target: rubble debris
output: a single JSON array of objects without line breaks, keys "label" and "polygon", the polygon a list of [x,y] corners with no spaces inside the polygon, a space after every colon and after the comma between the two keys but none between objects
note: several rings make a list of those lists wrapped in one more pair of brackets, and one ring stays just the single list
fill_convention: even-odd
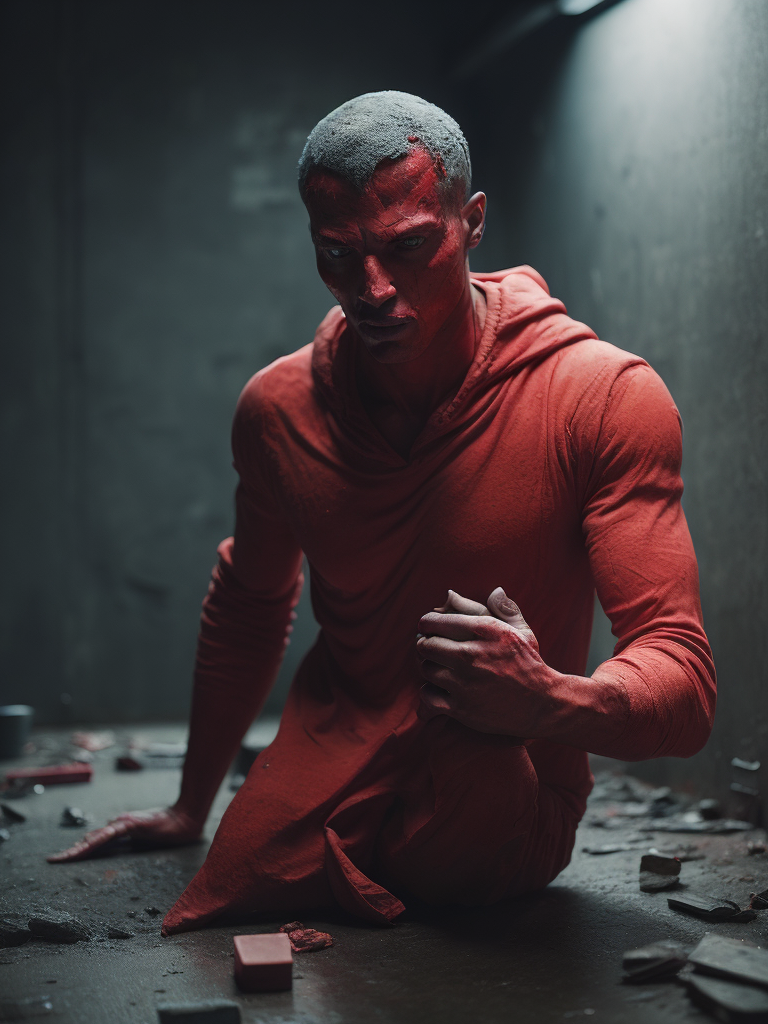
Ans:
[{"label": "rubble debris", "polygon": [[749,841],[747,844],[747,853],[750,855],[758,855],[768,852],[768,847],[765,842]]},{"label": "rubble debris", "polygon": [[80,941],[89,941],[91,937],[91,932],[84,924],[75,918],[65,913],[55,912],[48,913],[30,918],[28,925],[32,934],[50,942],[71,944]]},{"label": "rubble debris", "polygon": [[11,836],[10,832],[4,828],[0,828],[0,842],[5,842],[10,840]]},{"label": "rubble debris", "polygon": [[657,832],[670,832],[712,834],[728,834],[743,831],[750,831],[755,827],[751,822],[733,819],[699,820],[698,812],[690,812],[679,818],[662,820],[654,823],[653,830]]},{"label": "rubble debris", "polygon": [[134,937],[135,933],[115,927],[110,927],[106,936],[110,939],[128,939]]},{"label": "rubble debris", "polygon": [[625,842],[623,843],[607,843],[594,846],[582,846],[582,852],[593,855],[605,855],[620,852],[635,851],[637,847]]},{"label": "rubble debris", "polygon": [[146,913],[152,916],[159,916],[162,912],[160,909],[154,906],[145,907],[145,913]]},{"label": "rubble debris", "polygon": [[12,805],[0,801],[0,810],[2,811],[3,817],[11,823],[24,823],[27,819],[27,815],[13,807]]},{"label": "rubble debris", "polygon": [[236,983],[241,990],[253,992],[289,990],[292,985],[292,967],[293,963],[291,943],[287,934],[283,933],[240,935],[234,936],[234,974]]},{"label": "rubble debris", "polygon": [[672,889],[678,885],[681,868],[681,863],[677,858],[654,853],[648,853],[641,858],[640,869],[640,890],[646,892],[657,892]]},{"label": "rubble debris", "polygon": [[728,938],[714,933],[707,933],[701,940],[697,946],[689,956],[689,961],[700,971],[704,973],[768,987],[768,951],[737,939]]},{"label": "rubble debris", "polygon": [[753,798],[758,798],[760,795],[760,791],[752,787],[749,787],[737,782],[732,782],[729,787],[731,791],[740,794]]},{"label": "rubble debris", "polygon": [[751,761],[745,760],[737,756],[736,756],[731,759],[731,766],[743,770],[753,772],[758,771],[761,766],[761,762],[758,760]]},{"label": "rubble debris", "polygon": [[8,948],[18,946],[23,944],[32,938],[32,934],[28,927],[16,923],[6,919],[0,919],[0,948]]},{"label": "rubble debris", "polygon": [[31,767],[15,769],[6,773],[6,782],[12,785],[33,781],[37,784],[51,785],[69,783],[90,782],[93,774],[93,769],[91,765],[79,763],[70,763],[36,768]]},{"label": "rubble debris", "polygon": [[754,910],[763,910],[768,909],[768,889],[767,889],[760,893],[750,893],[750,908]]},{"label": "rubble debris", "polygon": [[687,890],[682,894],[668,898],[668,904],[670,908],[710,920],[719,921],[746,922],[754,919],[756,915],[754,911],[749,909],[742,910],[737,903],[723,898],[715,897]]},{"label": "rubble debris", "polygon": [[311,928],[306,928],[301,922],[295,921],[281,926],[280,932],[287,934],[294,953],[299,953],[319,950],[329,948],[334,945],[334,938],[328,933],[321,932]]},{"label": "rubble debris", "polygon": [[179,1004],[163,1004],[157,1007],[158,1019],[159,1024],[241,1024],[241,1013],[238,1003],[228,1000],[213,1001]]},{"label": "rubble debris", "polygon": [[79,731],[72,734],[69,740],[72,744],[92,753],[107,749],[115,744],[115,737],[114,733],[110,731],[98,732]]},{"label": "rubble debris", "polygon": [[637,983],[665,978],[677,973],[687,963],[687,954],[680,945],[670,940],[665,940],[625,952],[622,964],[625,974],[624,981],[628,983]]},{"label": "rubble debris", "polygon": [[689,997],[695,1005],[711,1013],[725,1024],[736,1024],[740,1022],[747,1024],[768,1020],[768,992],[753,985],[694,973],[685,979]]},{"label": "rubble debris", "polygon": [[60,824],[63,827],[84,827],[88,825],[92,819],[90,815],[85,814],[79,808],[68,806],[63,809]]},{"label": "rubble debris", "polygon": [[138,771],[143,770],[144,764],[134,756],[130,755],[116,757],[115,765],[116,769],[123,771]]},{"label": "rubble debris", "polygon": [[720,802],[712,798],[706,798],[701,800],[696,804],[695,809],[699,814],[703,820],[716,820],[722,817],[722,808]]},{"label": "rubble debris", "polygon": [[677,844],[679,845],[668,847],[653,847],[648,850],[649,854],[654,854],[674,857],[682,863],[705,859],[706,855],[694,844]]}]

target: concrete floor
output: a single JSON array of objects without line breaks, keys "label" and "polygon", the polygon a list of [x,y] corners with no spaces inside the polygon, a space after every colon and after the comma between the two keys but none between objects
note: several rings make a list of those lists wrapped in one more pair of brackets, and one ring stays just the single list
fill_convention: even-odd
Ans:
[{"label": "concrete floor", "polygon": [[[239,1000],[246,1024],[357,1024],[370,1021],[390,1024],[526,1023],[586,1019],[614,1024],[692,1022],[710,1019],[691,1007],[683,988],[673,983],[627,986],[621,984],[623,950],[667,937],[692,946],[709,930],[763,944],[768,940],[768,911],[749,924],[710,924],[669,910],[665,895],[640,893],[638,883],[639,856],[647,847],[694,841],[707,858],[682,864],[682,880],[691,887],[746,902],[749,892],[768,887],[768,856],[747,854],[747,840],[765,839],[765,832],[707,837],[657,835],[629,852],[594,857],[581,852],[581,846],[622,840],[635,826],[609,831],[585,824],[580,830],[573,862],[554,884],[541,893],[478,911],[412,909],[399,925],[385,931],[339,919],[306,918],[305,923],[332,932],[337,944],[331,949],[296,957],[292,993],[240,995],[232,981],[232,934],[245,931],[274,931],[283,921],[251,927],[216,928],[165,939],[159,938],[160,916],[147,914],[146,907],[168,908],[203,861],[208,843],[172,851],[124,854],[67,865],[48,865],[43,854],[69,845],[82,831],[58,825],[62,807],[73,804],[92,814],[97,824],[122,810],[155,806],[174,800],[180,773],[174,769],[125,774],[112,770],[115,748],[96,755],[93,783],[52,788],[14,802],[30,816],[24,824],[8,825],[12,837],[0,847],[0,916],[23,915],[50,907],[72,913],[94,929],[95,939],[66,947],[37,941],[0,951],[0,1020],[27,1019],[41,1010],[40,998],[51,1003],[50,1018],[65,1024],[154,1024],[158,1002],[227,997]],[[37,736],[41,764],[66,747],[66,734],[50,732]],[[173,741],[183,737],[183,729],[164,726],[135,730],[149,737]],[[211,835],[231,795],[224,785],[207,831]],[[110,941],[105,935],[111,924],[132,930],[134,938]]]}]

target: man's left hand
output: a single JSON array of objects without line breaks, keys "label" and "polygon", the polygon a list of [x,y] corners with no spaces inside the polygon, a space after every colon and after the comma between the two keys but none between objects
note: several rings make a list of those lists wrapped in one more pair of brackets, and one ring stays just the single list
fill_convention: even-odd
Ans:
[{"label": "man's left hand", "polygon": [[[480,732],[530,738],[548,735],[554,729],[563,700],[558,694],[561,675],[545,664],[539,653],[537,640],[518,607],[499,586],[489,595],[486,614],[479,614],[475,609],[486,609],[457,595],[444,608],[424,615],[420,621],[417,651],[422,674],[427,681],[421,690],[422,706],[419,713],[423,719],[445,714]],[[450,611],[448,607],[458,607],[463,601],[465,607],[475,606],[468,615]]]}]

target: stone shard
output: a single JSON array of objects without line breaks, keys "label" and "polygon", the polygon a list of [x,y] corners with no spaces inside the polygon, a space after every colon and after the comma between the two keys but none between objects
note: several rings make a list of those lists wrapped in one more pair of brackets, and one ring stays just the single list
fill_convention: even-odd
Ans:
[{"label": "stone shard", "polygon": [[75,918],[65,913],[49,912],[42,915],[31,917],[29,921],[29,929],[35,936],[50,942],[61,943],[73,943],[90,940],[91,933],[87,926]]},{"label": "stone shard", "polygon": [[686,889],[685,893],[667,899],[670,908],[710,920],[744,922],[752,920],[756,917],[755,911],[748,909],[742,910],[737,903],[727,899],[694,892]]},{"label": "stone shard", "polygon": [[624,982],[638,983],[670,976],[678,972],[687,963],[687,954],[679,944],[669,940],[665,940],[625,952],[622,965],[625,972]]},{"label": "stone shard", "polygon": [[768,1020],[768,991],[749,984],[692,973],[686,980],[689,997],[694,1004],[711,1013],[719,1020],[727,1024],[752,1024]]},{"label": "stone shard", "polygon": [[760,985],[768,989],[768,951],[745,943],[739,940],[710,933],[705,935],[690,955],[689,959],[698,971],[735,980]]},{"label": "stone shard", "polygon": [[656,853],[648,853],[641,858],[640,871],[640,890],[647,892],[654,892],[672,889],[677,886],[681,868],[681,861],[673,856],[667,856]]},{"label": "stone shard", "polygon": [[241,1020],[240,1006],[236,1002],[229,1000],[218,1000],[180,1004],[163,1004],[157,1007],[158,1019],[159,1024],[240,1024]]}]

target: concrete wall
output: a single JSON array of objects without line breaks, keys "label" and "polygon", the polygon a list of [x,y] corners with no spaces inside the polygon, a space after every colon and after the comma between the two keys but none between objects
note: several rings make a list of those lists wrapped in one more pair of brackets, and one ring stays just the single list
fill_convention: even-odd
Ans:
[{"label": "concrete wall", "polygon": [[[766,478],[768,365],[768,5],[762,0],[622,0],[579,26],[556,24],[528,39],[468,85],[465,105],[482,113],[483,125],[475,124],[476,181],[490,192],[490,226],[478,260],[492,267],[528,262],[539,269],[573,316],[590,324],[606,340],[645,357],[667,383],[684,419],[685,508],[699,559],[704,616],[719,671],[720,699],[714,737],[694,762],[662,761],[646,769],[653,776],[722,791],[731,779],[753,786],[768,781],[768,744],[766,542],[768,507]],[[602,614],[593,640],[592,665],[610,656],[614,639]],[[728,768],[732,755],[764,762],[757,776]]]},{"label": "concrete wall", "polygon": [[[332,301],[316,275],[304,210],[295,187],[295,166],[308,131],[329,110],[358,92],[383,88],[403,88],[448,105],[441,68],[443,30],[461,28],[455,18],[435,27],[430,15],[402,2],[390,5],[390,27],[362,4],[267,5],[244,0],[8,0],[0,13],[4,83],[3,244],[4,371],[1,375],[3,430],[1,477],[5,493],[1,538],[5,584],[0,592],[1,701],[26,701],[38,708],[38,722],[182,717],[186,713],[197,621],[217,543],[231,531],[234,474],[230,467],[229,426],[236,397],[250,375],[278,356],[307,343]],[[306,601],[272,706],[276,708],[314,626]]]}]

